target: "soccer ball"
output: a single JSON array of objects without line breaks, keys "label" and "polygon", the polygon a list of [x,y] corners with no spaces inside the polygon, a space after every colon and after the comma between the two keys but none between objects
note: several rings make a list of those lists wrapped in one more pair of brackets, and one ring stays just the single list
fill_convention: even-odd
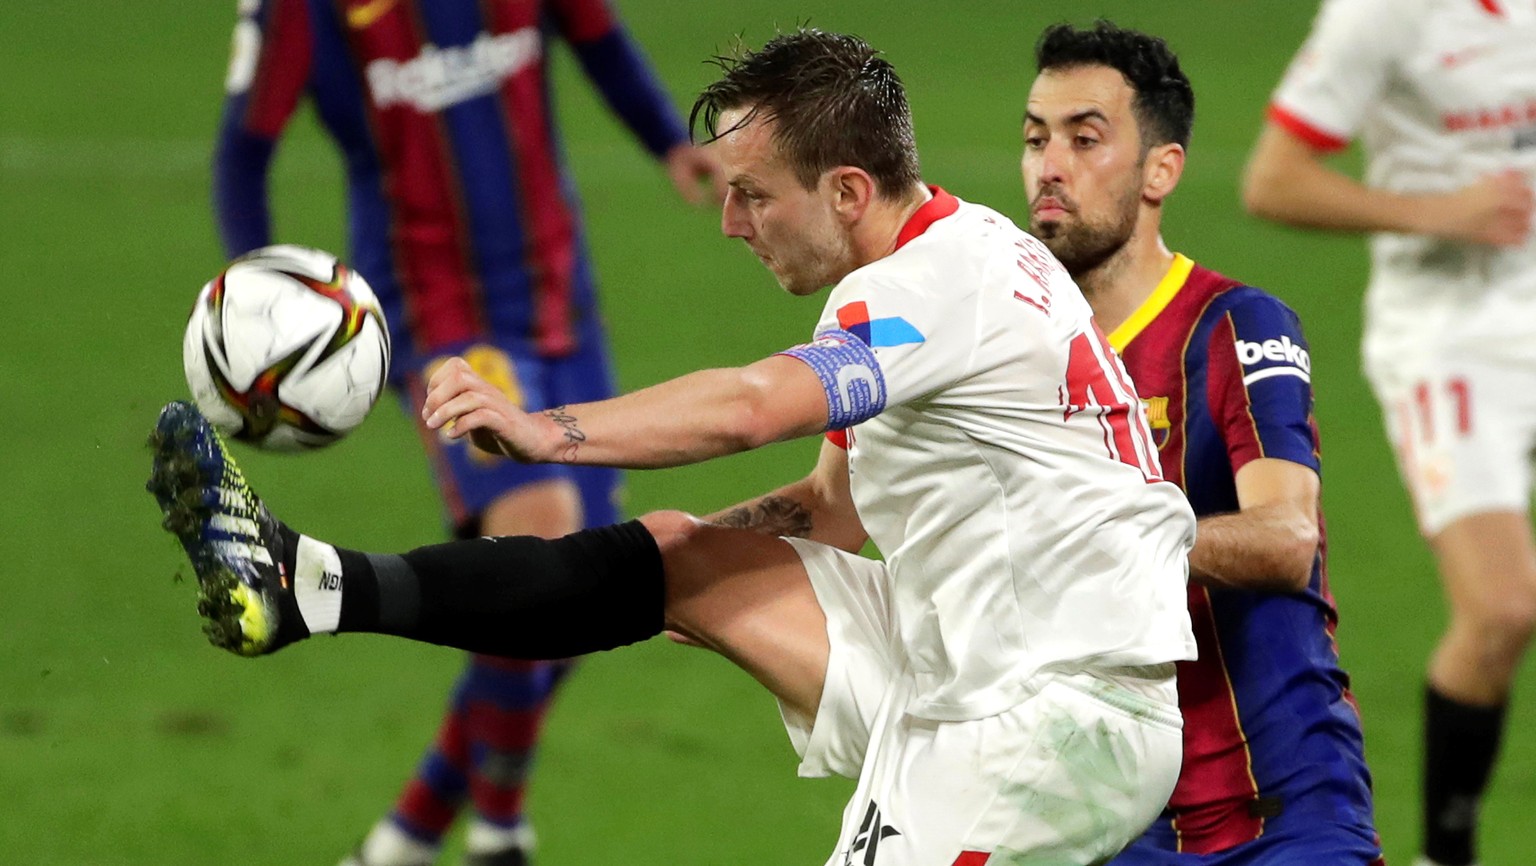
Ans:
[{"label": "soccer ball", "polygon": [[297,451],[329,445],[359,425],[383,391],[391,358],[388,328],[374,293],[362,276],[321,250],[281,244],[262,248],[236,259],[202,289],[192,310],[185,333],[183,359],[187,382],[198,407],[215,426],[236,439],[274,450]]}]

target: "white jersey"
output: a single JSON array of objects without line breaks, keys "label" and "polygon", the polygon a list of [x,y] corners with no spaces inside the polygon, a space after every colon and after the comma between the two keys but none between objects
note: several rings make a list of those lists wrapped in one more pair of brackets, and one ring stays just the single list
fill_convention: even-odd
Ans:
[{"label": "white jersey", "polygon": [[[1367,160],[1366,182],[1371,186],[1409,193],[1453,191],[1501,169],[1521,169],[1536,183],[1536,0],[1325,0],[1310,35],[1274,95],[1270,118],[1323,150],[1340,148],[1359,135]],[[1372,238],[1373,274],[1367,298],[1366,354],[1368,363],[1388,363],[1401,352],[1421,350],[1424,341],[1501,360],[1536,360],[1536,237],[1517,249],[1462,245],[1422,236],[1379,234]]]},{"label": "white jersey", "polygon": [[[1097,328],[1078,287],[1040,242],[997,213],[935,189],[935,197],[913,216],[893,254],[852,272],[832,290],[812,344],[789,351],[817,369],[828,389],[833,429],[846,425],[852,495],[864,527],[887,560],[894,654],[905,660],[916,684],[912,714],[938,720],[983,719],[1028,698],[1028,680],[1043,669],[1147,665],[1194,658],[1195,645],[1186,608],[1187,555],[1193,543],[1195,517],[1179,489],[1161,478],[1145,415],[1122,367]],[[855,348],[862,358],[816,354]]]}]

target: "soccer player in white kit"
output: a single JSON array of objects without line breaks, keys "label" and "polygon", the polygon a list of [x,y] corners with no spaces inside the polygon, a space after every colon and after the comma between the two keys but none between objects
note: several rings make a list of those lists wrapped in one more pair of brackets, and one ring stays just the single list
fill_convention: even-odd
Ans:
[{"label": "soccer player in white kit", "polygon": [[[428,426],[517,459],[654,468],[691,463],[793,437],[829,433],[811,476],[705,522],[672,511],[559,539],[485,538],[381,557],[335,548],[280,525],[252,494],[219,440],[189,406],[171,403],[161,415],[152,488],[196,566],[213,641],[242,654],[268,653],[316,632],[373,631],[514,657],[560,656],[619,646],[673,629],[735,661],[775,693],[804,775],[846,774],[860,780],[828,866],[973,866],[1018,862],[1103,863],[1143,830],[1165,805],[1179,772],[1181,736],[1172,662],[1193,657],[1194,640],[1183,602],[1195,518],[1178,488],[1162,479],[1143,408],[1077,287],[1043,245],[996,212],[921,183],[905,95],[892,67],[858,38],[801,29],[732,61],[694,107],[731,183],[721,219],[725,234],[742,239],[792,295],[834,286],[811,341],[742,368],[702,371],[618,398],[526,415],[463,363],[450,362],[433,377],[424,412]],[[867,537],[885,554],[884,564],[857,555]]]},{"label": "soccer player in white kit", "polygon": [[[1473,863],[1476,813],[1496,756],[1512,679],[1536,629],[1536,553],[1528,516],[1536,435],[1536,245],[1531,236],[1532,176],[1536,171],[1536,2],[1522,0],[1327,0],[1310,35],[1277,90],[1245,177],[1245,204],[1257,215],[1299,226],[1374,233],[1362,354],[1423,533],[1433,548],[1450,602],[1450,623],[1429,663],[1426,688],[1424,824],[1424,859],[1447,866]],[[1364,184],[1324,165],[1325,157],[1359,136],[1368,162]]]}]

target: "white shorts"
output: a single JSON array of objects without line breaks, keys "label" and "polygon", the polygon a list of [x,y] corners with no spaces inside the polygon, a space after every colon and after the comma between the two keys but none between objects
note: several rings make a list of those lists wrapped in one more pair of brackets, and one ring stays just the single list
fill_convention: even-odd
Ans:
[{"label": "white shorts", "polygon": [[827,619],[830,650],[826,684],[814,724],[781,707],[790,737],[801,757],[801,776],[843,775],[859,779],[856,793],[845,809],[839,841],[826,866],[971,866],[1018,862],[1100,863],[1118,852],[1155,820],[1173,791],[1181,762],[1182,736],[1172,664],[1132,669],[1040,673],[1029,698],[1001,714],[973,721],[939,722],[908,715],[915,682],[893,653],[884,564],[800,539],[787,539],[800,554]]},{"label": "white shorts", "polygon": [[1453,357],[1431,345],[1421,345],[1419,353],[1410,359],[1398,353],[1389,363],[1367,363],[1367,375],[1378,399],[1404,482],[1412,499],[1421,531],[1428,538],[1463,516],[1492,511],[1527,512],[1531,496],[1533,450],[1536,446],[1536,368],[1524,368],[1472,357],[1463,352]]}]

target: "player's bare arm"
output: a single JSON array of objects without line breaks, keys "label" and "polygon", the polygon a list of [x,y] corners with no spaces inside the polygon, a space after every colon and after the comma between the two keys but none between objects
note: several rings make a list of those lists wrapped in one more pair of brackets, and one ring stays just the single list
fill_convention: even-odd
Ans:
[{"label": "player's bare arm", "polygon": [[690,464],[824,431],[828,419],[827,398],[819,377],[803,363],[790,357],[773,356],[744,367],[700,371],[609,400],[567,406],[536,413],[523,412],[493,385],[480,378],[459,358],[444,364],[431,378],[422,414],[428,427],[456,439],[469,435],[479,448],[524,462],[602,465],[630,468],[658,468]]},{"label": "player's bare arm", "polygon": [[797,483],[745,503],[711,517],[708,522],[731,528],[750,529],[772,535],[805,538],[809,536],[813,525],[810,512],[795,494],[804,482]]},{"label": "player's bare arm", "polygon": [[1307,466],[1276,458],[1259,458],[1244,465],[1234,477],[1240,510],[1234,513],[1204,517],[1197,522],[1196,544],[1190,555],[1191,579],[1210,586],[1277,592],[1299,592],[1307,586],[1320,537],[1317,519],[1320,482],[1316,473]]},{"label": "player's bare arm", "polygon": [[868,537],[854,507],[849,488],[846,451],[830,442],[823,442],[817,465],[807,477],[769,493],[708,516],[706,520],[720,525],[755,530],[766,534],[804,538],[851,552],[861,551]]},{"label": "player's bare arm", "polygon": [[1522,244],[1530,232],[1535,203],[1529,178],[1514,170],[1491,174],[1455,192],[1436,194],[1403,194],[1368,186],[1326,164],[1328,154],[1272,122],[1261,132],[1244,174],[1242,201],[1252,215],[1301,227],[1348,231],[1383,231],[1431,235],[1465,243],[1505,246]]}]

